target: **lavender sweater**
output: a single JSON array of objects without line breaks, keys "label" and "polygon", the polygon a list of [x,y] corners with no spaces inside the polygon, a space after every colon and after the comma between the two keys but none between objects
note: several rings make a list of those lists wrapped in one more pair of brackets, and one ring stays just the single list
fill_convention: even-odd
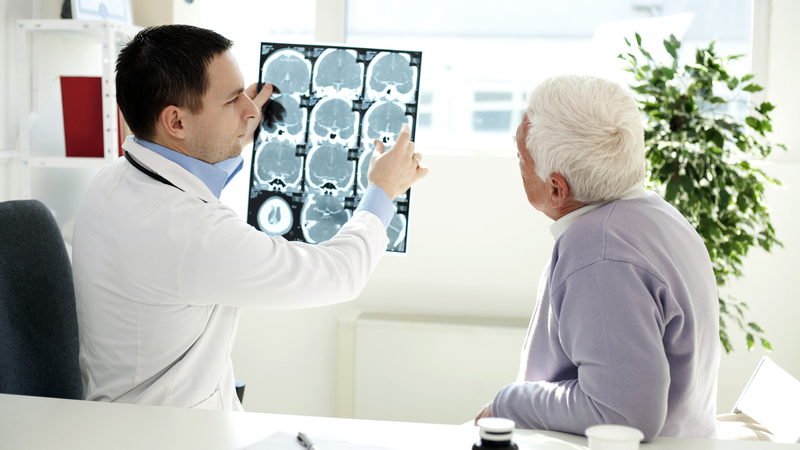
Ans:
[{"label": "lavender sweater", "polygon": [[523,348],[518,382],[502,387],[493,400],[492,415],[512,419],[518,427],[562,431],[579,434],[592,425],[606,423],[627,425],[640,429],[648,441],[657,435],[707,438],[714,437],[718,366],[720,353],[718,337],[718,304],[715,279],[706,249],[698,235],[679,212],[653,192],[639,198],[609,203],[575,220],[556,241],[551,260],[540,281],[538,299]]}]

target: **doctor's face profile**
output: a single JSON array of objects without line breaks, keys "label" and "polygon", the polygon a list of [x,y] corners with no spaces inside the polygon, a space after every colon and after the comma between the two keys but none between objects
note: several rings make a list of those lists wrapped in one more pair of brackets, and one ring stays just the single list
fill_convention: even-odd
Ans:
[{"label": "doctor's face profile", "polygon": [[195,157],[211,164],[241,155],[249,120],[256,118],[259,112],[253,101],[244,93],[244,80],[235,58],[229,50],[214,57],[207,69],[209,85],[202,99],[202,109],[196,113],[190,113],[186,119],[188,145]]}]

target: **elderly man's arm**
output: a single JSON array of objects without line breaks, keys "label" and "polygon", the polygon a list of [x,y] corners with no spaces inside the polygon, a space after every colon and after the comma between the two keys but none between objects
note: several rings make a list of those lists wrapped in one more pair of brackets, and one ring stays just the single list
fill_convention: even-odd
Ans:
[{"label": "elderly man's arm", "polygon": [[622,424],[640,429],[648,441],[660,433],[666,419],[670,381],[669,366],[661,338],[665,327],[660,297],[669,295],[665,285],[648,273],[630,263],[613,261],[601,261],[573,273],[565,284],[551,292],[552,312],[559,323],[559,339],[564,352],[577,368],[577,378],[550,382],[521,382],[508,385],[499,391],[492,404],[492,415],[512,419],[519,427],[564,431],[581,435],[588,426],[604,423]]}]

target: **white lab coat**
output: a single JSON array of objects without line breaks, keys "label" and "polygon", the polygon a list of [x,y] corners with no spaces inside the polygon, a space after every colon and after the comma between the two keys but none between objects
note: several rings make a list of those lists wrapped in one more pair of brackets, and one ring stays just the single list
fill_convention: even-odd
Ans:
[{"label": "white lab coat", "polygon": [[74,229],[73,266],[80,336],[80,365],[87,399],[209,409],[242,410],[235,393],[230,355],[242,307],[286,309],[327,305],[352,299],[359,294],[389,242],[380,218],[368,212],[357,212],[330,242],[311,245],[268,236],[245,223],[230,208],[220,203],[202,182],[186,170],[128,138],[123,146],[138,162],[181,188],[184,192],[149,177],[122,158],[102,169],[90,185],[79,207]]}]

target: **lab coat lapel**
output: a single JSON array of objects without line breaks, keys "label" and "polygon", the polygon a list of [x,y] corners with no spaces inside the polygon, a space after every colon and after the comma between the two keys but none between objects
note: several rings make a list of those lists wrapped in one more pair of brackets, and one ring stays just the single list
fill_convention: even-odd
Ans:
[{"label": "lab coat lapel", "polygon": [[208,203],[218,203],[220,202],[202,181],[179,165],[144,147],[132,140],[129,136],[123,144],[123,149],[129,152],[137,161],[148,169],[166,179],[180,189],[187,193],[195,196]]}]

